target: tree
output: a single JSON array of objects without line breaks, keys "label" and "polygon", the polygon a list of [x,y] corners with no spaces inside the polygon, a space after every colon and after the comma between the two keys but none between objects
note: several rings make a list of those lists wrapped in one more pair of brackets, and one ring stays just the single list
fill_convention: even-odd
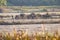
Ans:
[{"label": "tree", "polygon": [[7,4],[7,0],[0,0],[0,6],[6,6]]}]

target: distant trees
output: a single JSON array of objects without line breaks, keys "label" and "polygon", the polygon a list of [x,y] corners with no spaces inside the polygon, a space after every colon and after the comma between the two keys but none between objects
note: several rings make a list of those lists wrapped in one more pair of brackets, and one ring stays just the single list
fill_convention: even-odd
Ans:
[{"label": "distant trees", "polygon": [[42,5],[46,6],[49,5],[47,6],[52,5],[60,5],[60,0],[8,0],[9,3],[11,3],[16,6],[22,6],[26,5],[31,6],[29,5],[34,6],[42,6]]},{"label": "distant trees", "polygon": [[31,13],[28,17],[28,19],[35,19],[36,17],[35,13]]}]

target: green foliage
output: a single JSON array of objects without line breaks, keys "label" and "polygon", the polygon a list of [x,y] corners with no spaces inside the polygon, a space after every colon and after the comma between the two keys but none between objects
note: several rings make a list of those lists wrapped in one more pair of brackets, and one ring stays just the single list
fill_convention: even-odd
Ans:
[{"label": "green foliage", "polygon": [[7,0],[0,0],[0,6],[5,5],[7,5]]}]

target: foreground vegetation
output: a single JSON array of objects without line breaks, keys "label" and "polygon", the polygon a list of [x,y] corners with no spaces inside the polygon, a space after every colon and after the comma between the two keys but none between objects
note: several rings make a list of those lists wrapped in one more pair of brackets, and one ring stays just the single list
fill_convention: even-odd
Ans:
[{"label": "foreground vegetation", "polygon": [[33,31],[33,33],[29,35],[30,34],[26,31],[20,30],[16,31],[15,28],[12,33],[12,34],[8,32],[4,32],[0,33],[0,40],[60,40],[60,36],[56,30],[54,33],[55,34],[51,34],[47,32],[41,32],[43,33],[39,32],[35,32],[35,34]]}]

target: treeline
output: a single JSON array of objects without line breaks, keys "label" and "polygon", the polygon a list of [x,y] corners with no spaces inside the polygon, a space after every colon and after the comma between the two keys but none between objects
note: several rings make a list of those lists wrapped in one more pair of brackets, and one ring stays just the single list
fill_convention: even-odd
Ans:
[{"label": "treeline", "polygon": [[21,6],[47,6],[56,5],[60,5],[60,0],[7,0],[8,4],[7,2],[8,5]]}]

